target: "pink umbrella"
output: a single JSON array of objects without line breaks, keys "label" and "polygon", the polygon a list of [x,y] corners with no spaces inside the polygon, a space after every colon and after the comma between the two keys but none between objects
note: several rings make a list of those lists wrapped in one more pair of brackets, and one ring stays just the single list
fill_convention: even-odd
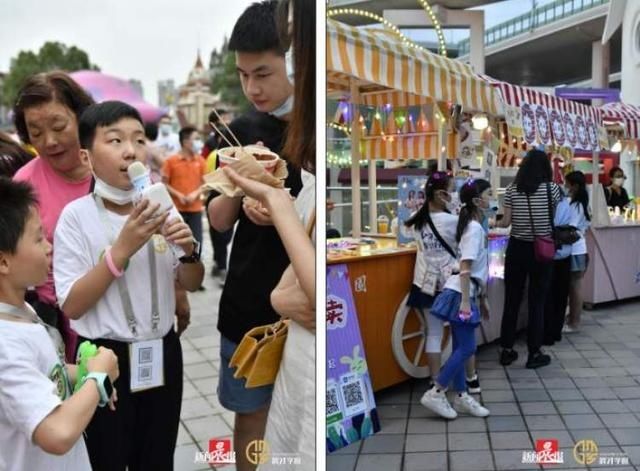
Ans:
[{"label": "pink umbrella", "polygon": [[127,103],[136,108],[145,122],[157,122],[163,115],[167,114],[167,110],[153,105],[146,102],[138,92],[128,81],[96,71],[85,70],[71,73],[71,77],[89,93],[97,103],[108,100],[119,100]]}]

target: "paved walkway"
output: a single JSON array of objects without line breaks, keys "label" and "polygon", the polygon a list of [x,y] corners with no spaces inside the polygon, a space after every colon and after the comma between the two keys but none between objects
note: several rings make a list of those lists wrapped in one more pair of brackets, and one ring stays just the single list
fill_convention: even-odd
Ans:
[{"label": "paved walkway", "polygon": [[378,393],[377,402],[382,431],[375,436],[337,452],[327,458],[327,471],[384,471],[541,469],[522,462],[523,451],[533,451],[536,439],[557,439],[564,454],[564,464],[546,465],[546,469],[591,469],[577,463],[573,456],[574,443],[583,439],[595,440],[600,453],[626,453],[630,460],[630,466],[597,466],[597,469],[627,470],[640,469],[640,301],[615,305],[584,313],[582,331],[564,337],[563,341],[546,349],[553,359],[551,365],[535,370],[524,369],[526,346],[522,337],[516,346],[521,358],[507,369],[499,365],[496,344],[481,347],[478,353],[478,368],[482,390],[482,402],[492,411],[489,418],[462,417],[450,422],[436,417],[418,403],[426,385],[424,380],[413,380]]},{"label": "paved walkway", "polygon": [[[214,438],[232,438],[233,414],[225,410],[218,402],[216,391],[218,379],[220,335],[216,328],[218,308],[221,290],[216,279],[210,276],[212,265],[212,250],[205,220],[203,222],[205,229],[205,240],[202,257],[206,270],[204,284],[206,291],[189,294],[191,305],[191,324],[181,337],[184,359],[184,388],[180,428],[174,457],[175,471],[184,471],[217,469],[202,463],[194,463],[197,451],[208,451],[208,440]],[[219,468],[225,471],[235,471],[235,466],[230,465]]]}]

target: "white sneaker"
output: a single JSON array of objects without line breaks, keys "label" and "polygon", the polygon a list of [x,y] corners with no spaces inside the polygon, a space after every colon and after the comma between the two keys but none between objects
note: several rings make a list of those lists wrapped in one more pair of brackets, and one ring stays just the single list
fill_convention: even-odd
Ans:
[{"label": "white sneaker", "polygon": [[445,395],[444,391],[437,391],[436,387],[432,387],[431,389],[424,393],[420,401],[424,407],[447,419],[455,419],[457,415],[456,411],[451,406]]},{"label": "white sneaker", "polygon": [[579,332],[577,328],[574,328],[567,324],[566,323],[563,327],[561,332],[566,334]]},{"label": "white sneaker", "polygon": [[490,411],[484,407],[477,401],[471,396],[466,392],[461,395],[456,395],[454,402],[454,408],[459,412],[463,412],[478,417],[486,417],[490,415]]}]

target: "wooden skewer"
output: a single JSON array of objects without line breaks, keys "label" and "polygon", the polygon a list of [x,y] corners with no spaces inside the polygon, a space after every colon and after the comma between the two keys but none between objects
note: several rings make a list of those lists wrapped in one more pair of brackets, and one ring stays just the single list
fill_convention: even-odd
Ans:
[{"label": "wooden skewer", "polygon": [[243,148],[242,144],[240,142],[235,135],[226,124],[222,118],[220,116],[215,108],[213,108],[213,111],[218,118],[222,124],[233,138],[236,142],[239,147]]},{"label": "wooden skewer", "polygon": [[230,147],[235,147],[227,138],[216,126],[216,125],[211,122],[208,123],[212,126],[212,127],[221,137]]}]

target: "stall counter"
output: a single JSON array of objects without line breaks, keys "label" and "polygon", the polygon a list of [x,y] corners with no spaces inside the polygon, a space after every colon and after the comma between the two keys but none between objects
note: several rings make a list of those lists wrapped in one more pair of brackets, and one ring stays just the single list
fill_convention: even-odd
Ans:
[{"label": "stall counter", "polygon": [[[414,246],[398,246],[396,239],[382,238],[374,238],[375,244],[360,245],[351,249],[332,250],[331,248],[341,244],[339,240],[328,240],[327,265],[342,263],[347,265],[364,347],[372,381],[374,392],[402,382],[411,377],[400,367],[393,353],[392,342],[392,333],[395,316],[412,285],[416,251]],[[504,297],[504,286],[500,269],[500,257],[495,255],[498,251],[503,254],[506,244],[506,236],[498,236],[494,241],[494,250],[490,241],[490,258],[498,259],[490,262],[490,272],[493,276],[488,285],[491,316],[490,321],[484,321],[481,328],[476,330],[476,337],[478,345],[491,342],[499,337]],[[417,350],[418,339],[408,341],[408,350]],[[526,327],[526,315],[520,314],[518,328]],[[404,331],[412,331],[419,326],[416,321],[410,329]],[[526,308],[526,293],[521,308]]]},{"label": "stall counter", "polygon": [[583,298],[586,308],[592,308],[595,304],[626,299],[640,296],[640,224],[622,224],[620,225],[600,226],[592,227],[587,234],[587,249],[590,256],[590,262],[583,283]]}]

